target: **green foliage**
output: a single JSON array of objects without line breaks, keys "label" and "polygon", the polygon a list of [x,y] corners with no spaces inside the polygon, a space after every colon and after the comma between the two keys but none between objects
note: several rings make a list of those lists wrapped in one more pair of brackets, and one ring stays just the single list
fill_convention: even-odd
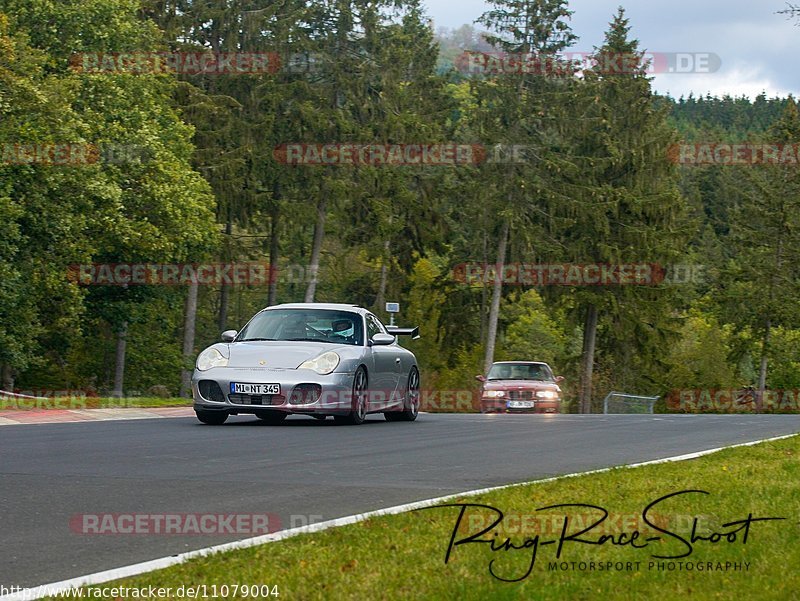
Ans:
[{"label": "green foliage", "polygon": [[568,337],[562,329],[566,321],[563,312],[549,309],[537,291],[532,289],[524,292],[512,299],[508,299],[504,307],[504,318],[507,322],[504,337],[497,356],[497,360],[535,360],[547,362],[551,365],[558,365],[558,360],[563,360]]},{"label": "green foliage", "polygon": [[[658,394],[674,388],[752,385],[761,353],[770,359],[769,387],[797,387],[799,180],[795,168],[678,167],[667,160],[670,146],[682,141],[799,141],[800,119],[792,98],[661,98],[654,95],[642,64],[629,74],[596,69],[579,78],[528,73],[482,78],[446,72],[463,50],[550,54],[567,49],[576,40],[569,27],[571,12],[563,0],[497,0],[480,21],[490,35],[469,26],[434,35],[418,0],[287,2],[168,0],[0,0],[0,145],[58,142],[135,146],[143,156],[129,162],[65,166],[0,164],[0,367],[12,368],[20,386],[109,388],[113,377],[116,332],[128,324],[128,389],[143,391],[159,385],[176,394],[185,362],[180,345],[186,289],[159,287],[79,287],[66,276],[69,265],[96,262],[274,261],[278,276],[272,291],[260,286],[204,287],[199,294],[196,349],[217,340],[220,321],[237,328],[267,303],[303,300],[315,231],[322,231],[317,300],[359,303],[381,313],[384,299],[401,302],[400,324],[420,325],[423,339],[404,343],[417,353],[427,389],[474,390],[490,328],[491,282],[458,282],[453,267],[466,263],[495,263],[502,232],[510,231],[505,261],[527,263],[609,263],[703,264],[707,279],[683,285],[501,288],[496,359],[536,359],[549,361],[572,395],[579,379],[583,319],[590,306],[599,310],[594,399],[612,389]],[[458,166],[291,166],[277,161],[274,149],[285,143],[453,143],[525,147],[525,161]],[[284,59],[310,56],[306,68],[242,75],[85,75],[68,68],[75,53],[163,50],[278,53]],[[617,12],[596,57],[641,54],[624,11]],[[773,330],[770,345],[763,344],[766,325]]]},{"label": "green foliage", "polygon": [[403,319],[412,324],[424,324],[424,335],[419,340],[413,341],[406,346],[416,354],[423,372],[439,372],[447,367],[447,343],[443,335],[443,329],[440,325],[442,318],[442,308],[446,296],[438,285],[438,281],[441,275],[438,269],[430,259],[420,258],[415,264],[408,281],[409,289],[407,296],[407,310],[403,310]]},{"label": "green foliage", "polygon": [[671,121],[679,131],[682,139],[688,142],[706,142],[715,141],[738,142],[747,141],[764,133],[781,116],[789,99],[775,98],[768,98],[762,93],[752,101],[746,97],[735,98],[728,95],[718,98],[709,95],[696,97],[690,94],[687,98],[667,99]]},{"label": "green foliage", "polygon": [[567,0],[491,0],[495,8],[485,13],[478,21],[498,33],[486,37],[487,42],[507,52],[554,54],[571,46],[577,39],[567,22],[573,13],[567,7]]},{"label": "green foliage", "polygon": [[[217,242],[209,186],[191,167],[191,130],[180,119],[172,98],[176,83],[169,77],[149,75],[80,75],[67,68],[72,52],[137,49],[155,39],[153,27],[136,19],[137,1],[99,2],[88,0],[66,4],[43,1],[31,3],[4,2],[2,8],[12,13],[0,36],[5,52],[0,73],[0,144],[92,144],[102,149],[114,144],[136,149],[136,156],[119,163],[99,161],[56,166],[42,163],[0,165],[0,207],[8,221],[9,238],[2,247],[3,295],[0,312],[1,337],[9,339],[0,352],[0,362],[19,373],[19,385],[48,386],[56,373],[66,383],[82,380],[81,371],[99,347],[91,343],[106,326],[113,328],[148,311],[148,303],[163,292],[145,288],[81,289],[67,276],[72,265],[96,262],[175,262],[202,259]],[[75,354],[86,340],[85,353]],[[93,375],[98,379],[105,369],[98,369]]]},{"label": "green foliage", "polygon": [[453,391],[478,390],[478,385],[474,378],[483,373],[483,348],[479,346],[470,346],[451,350],[451,363],[449,367],[436,375],[434,390]]},{"label": "green foliage", "polygon": [[664,385],[667,390],[682,388],[715,389],[729,389],[739,387],[729,360],[731,331],[731,327],[722,327],[713,316],[705,315],[701,311],[694,309],[689,312],[682,326],[679,341],[671,347],[667,362],[671,365],[665,377]]},{"label": "green foliage", "polygon": [[795,391],[800,389],[800,330],[796,329],[776,328],[773,332],[773,337],[770,351],[771,367],[768,379],[769,389]]}]

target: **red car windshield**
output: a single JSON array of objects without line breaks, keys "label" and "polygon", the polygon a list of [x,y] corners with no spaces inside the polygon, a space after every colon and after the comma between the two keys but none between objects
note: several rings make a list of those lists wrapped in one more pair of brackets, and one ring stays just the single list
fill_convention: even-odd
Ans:
[{"label": "red car windshield", "polygon": [[487,377],[488,380],[524,380],[553,381],[554,377],[548,367],[543,364],[522,364],[496,363],[491,368]]}]

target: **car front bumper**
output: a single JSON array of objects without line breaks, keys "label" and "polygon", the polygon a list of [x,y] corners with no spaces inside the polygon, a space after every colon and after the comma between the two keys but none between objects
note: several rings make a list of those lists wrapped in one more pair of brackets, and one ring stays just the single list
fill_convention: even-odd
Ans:
[{"label": "car front bumper", "polygon": [[559,413],[561,404],[560,399],[539,399],[532,401],[534,403],[532,407],[509,406],[509,401],[505,399],[487,398],[481,398],[481,413]]},{"label": "car front bumper", "polygon": [[[307,369],[240,368],[216,367],[205,371],[195,370],[192,379],[192,391],[195,410],[214,411],[224,411],[230,414],[251,414],[267,410],[305,414],[328,415],[336,415],[348,413],[352,408],[352,397],[353,373],[332,373],[324,376]],[[231,393],[231,383],[262,384],[280,384],[280,395],[251,395]],[[307,402],[310,398],[292,400],[292,393],[299,384],[317,385],[321,387],[321,394],[315,402]],[[219,393],[209,394],[209,385],[200,383],[204,381],[214,382],[219,388]],[[201,394],[201,387],[206,394]]]}]

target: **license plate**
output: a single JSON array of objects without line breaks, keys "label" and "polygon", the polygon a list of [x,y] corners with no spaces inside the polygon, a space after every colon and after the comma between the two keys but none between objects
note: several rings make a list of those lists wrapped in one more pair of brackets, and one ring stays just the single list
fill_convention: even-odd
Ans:
[{"label": "license plate", "polygon": [[280,395],[280,384],[262,384],[240,383],[230,382],[230,391],[234,394],[269,395]]},{"label": "license plate", "polygon": [[535,407],[535,403],[532,401],[509,401],[506,408],[515,409],[529,409]]}]

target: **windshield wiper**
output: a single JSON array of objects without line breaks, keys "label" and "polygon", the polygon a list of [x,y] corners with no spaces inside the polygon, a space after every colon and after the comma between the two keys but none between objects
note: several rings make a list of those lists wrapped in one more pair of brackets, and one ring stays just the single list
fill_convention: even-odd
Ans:
[{"label": "windshield wiper", "polygon": [[258,337],[254,338],[250,338],[238,340],[236,340],[236,342],[257,341],[275,341],[278,339],[268,338],[261,338]]},{"label": "windshield wiper", "polygon": [[284,341],[302,341],[323,342],[328,342],[330,341],[320,338],[313,338],[308,337],[304,338],[296,338],[284,339]]}]

